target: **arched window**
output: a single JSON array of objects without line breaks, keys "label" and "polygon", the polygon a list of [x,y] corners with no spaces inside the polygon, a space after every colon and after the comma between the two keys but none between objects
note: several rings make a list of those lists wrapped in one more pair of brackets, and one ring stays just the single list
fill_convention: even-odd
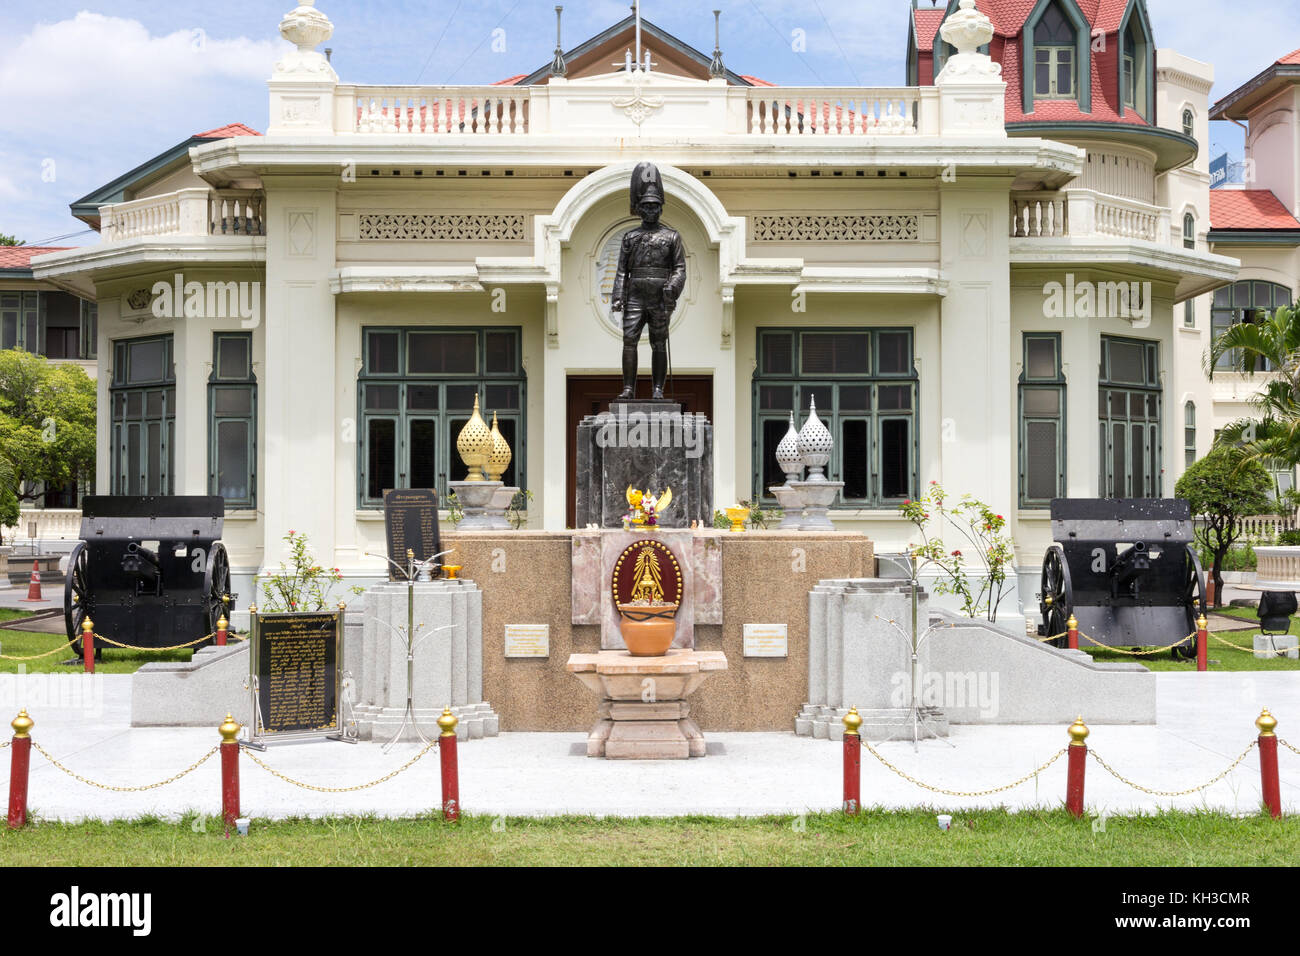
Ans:
[{"label": "arched window", "polygon": [[1044,12],[1034,29],[1035,70],[1034,75],[1034,97],[1047,99],[1072,99],[1076,97],[1076,33],[1073,25],[1061,8],[1059,3],[1054,2]]},{"label": "arched window", "polygon": [[1194,121],[1194,115],[1192,109],[1184,109],[1182,116],[1182,127],[1184,135],[1191,137],[1194,133],[1195,126]]},{"label": "arched window", "polygon": [[1184,432],[1185,464],[1188,468],[1195,463],[1197,455],[1196,450],[1196,408],[1194,402],[1186,401],[1184,411]]},{"label": "arched window", "polygon": [[1196,228],[1195,217],[1189,212],[1184,215],[1183,222],[1183,243],[1185,248],[1190,249],[1195,249],[1196,245]]},{"label": "arched window", "polygon": [[[1287,287],[1264,281],[1246,280],[1215,290],[1211,316],[1211,339],[1217,338],[1231,325],[1244,322],[1257,322],[1280,306],[1292,304],[1292,292]],[[1215,367],[1221,369],[1239,368],[1240,358],[1232,350],[1221,355]],[[1256,371],[1270,371],[1272,366],[1259,360]]]}]

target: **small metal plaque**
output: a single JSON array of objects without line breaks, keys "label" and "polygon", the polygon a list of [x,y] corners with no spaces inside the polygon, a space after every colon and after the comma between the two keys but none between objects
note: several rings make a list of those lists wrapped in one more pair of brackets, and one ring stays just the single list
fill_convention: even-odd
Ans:
[{"label": "small metal plaque", "polygon": [[506,624],[505,629],[505,648],[504,657],[509,658],[549,658],[549,624]]},{"label": "small metal plaque", "polygon": [[745,657],[764,657],[783,658],[788,657],[788,637],[786,624],[748,624],[743,624],[743,653]]}]

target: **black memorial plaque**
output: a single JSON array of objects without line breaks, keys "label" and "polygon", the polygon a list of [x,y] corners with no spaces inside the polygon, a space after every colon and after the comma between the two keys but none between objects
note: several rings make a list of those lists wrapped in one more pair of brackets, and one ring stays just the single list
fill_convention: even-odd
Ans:
[{"label": "black memorial plaque", "polygon": [[[384,492],[384,511],[388,558],[405,572],[408,566],[407,549],[411,550],[417,562],[421,562],[441,552],[437,492],[432,489],[394,489]],[[405,575],[390,564],[389,580],[405,579]],[[438,577],[441,568],[435,564],[431,569],[431,576]]]},{"label": "black memorial plaque", "polygon": [[327,735],[340,732],[339,714],[342,611],[315,613],[255,614],[253,630],[253,664],[258,709],[255,738]]}]

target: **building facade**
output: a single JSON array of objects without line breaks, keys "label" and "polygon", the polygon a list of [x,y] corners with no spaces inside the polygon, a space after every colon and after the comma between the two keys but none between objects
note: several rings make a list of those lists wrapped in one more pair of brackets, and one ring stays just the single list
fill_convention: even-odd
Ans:
[{"label": "building facade", "polygon": [[[1043,0],[1026,19],[1021,2],[956,0],[946,9],[912,11],[908,86],[892,88],[775,87],[652,26],[626,19],[533,72],[486,87],[384,87],[343,84],[317,49],[333,28],[309,2],[286,16],[280,31],[296,44],[270,79],[270,126],[264,136],[234,135],[187,148],[188,165],[147,195],[108,197],[98,209],[101,243],[38,258],[34,273],[99,302],[100,491],[226,495],[226,539],[243,603],[249,576],[281,559],[287,530],[309,533],[319,560],[361,581],[382,575],[384,488],[439,487],[462,476],[453,441],[478,395],[516,450],[507,480],[530,491],[527,527],[554,530],[572,525],[576,423],[618,392],[620,334],[607,309],[618,236],[629,226],[626,185],[637,160],[657,162],[669,194],[663,220],[684,236],[690,279],[671,327],[674,393],[714,422],[714,506],[759,499],[781,478],[773,454],[793,409],[801,419],[813,401],[837,439],[829,472],[846,483],[835,524],[867,532],[885,553],[911,540],[898,506],[933,482],[978,497],[1009,518],[1022,572],[1021,597],[1032,604],[1053,496],[1168,496],[1188,459],[1209,449],[1211,428],[1186,429],[1185,407],[1212,407],[1199,357],[1208,345],[1210,296],[1236,278],[1238,261],[1208,248],[1209,192],[1205,157],[1210,67],[1154,47],[1143,0],[1085,17],[1073,0]],[[1087,38],[1101,29],[1110,53],[1095,53]],[[1181,233],[1185,211],[1197,225],[1192,244]],[[1183,320],[1190,302],[1206,314],[1190,327]]]}]

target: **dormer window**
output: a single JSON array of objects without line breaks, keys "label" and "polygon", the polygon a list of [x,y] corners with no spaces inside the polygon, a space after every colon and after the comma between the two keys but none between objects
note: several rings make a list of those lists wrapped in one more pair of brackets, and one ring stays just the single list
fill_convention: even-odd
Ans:
[{"label": "dormer window", "polygon": [[1137,51],[1132,26],[1123,38],[1123,58],[1122,62],[1123,76],[1124,104],[1127,108],[1136,109],[1137,67]]},{"label": "dormer window", "polygon": [[1154,50],[1143,4],[1135,3],[1130,8],[1129,14],[1122,23],[1120,31],[1119,85],[1121,94],[1120,101],[1121,112],[1132,110],[1150,121],[1154,114],[1153,79]]},{"label": "dormer window", "polygon": [[1034,29],[1034,97],[1044,99],[1072,99],[1076,97],[1076,33],[1074,27],[1062,11],[1058,3],[1053,3],[1044,12]]}]

